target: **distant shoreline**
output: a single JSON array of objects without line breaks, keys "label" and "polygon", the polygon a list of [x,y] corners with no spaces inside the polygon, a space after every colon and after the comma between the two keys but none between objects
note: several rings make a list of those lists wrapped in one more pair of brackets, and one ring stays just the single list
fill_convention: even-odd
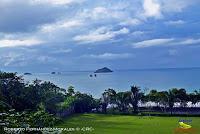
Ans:
[{"label": "distant shoreline", "polygon": [[[196,70],[200,69],[200,67],[176,67],[178,68],[174,67],[170,67],[168,68],[141,68],[125,69],[114,69],[112,70],[116,72],[131,71],[152,71],[156,70],[154,71],[159,70],[185,70],[196,69],[194,70],[198,69]],[[62,70],[58,72],[63,73],[71,73],[75,72],[73,73],[83,72],[90,73],[95,71],[93,70],[73,70],[69,71],[71,70],[66,71]],[[33,72],[31,71],[27,71],[33,74],[35,73],[37,74],[41,74],[39,73],[44,74],[49,74],[47,73],[51,74],[52,71],[46,72],[39,72],[33,71]],[[19,74],[23,74],[24,72],[28,72],[26,71],[12,71],[4,70],[0,70],[0,71],[7,72],[17,72]]]}]

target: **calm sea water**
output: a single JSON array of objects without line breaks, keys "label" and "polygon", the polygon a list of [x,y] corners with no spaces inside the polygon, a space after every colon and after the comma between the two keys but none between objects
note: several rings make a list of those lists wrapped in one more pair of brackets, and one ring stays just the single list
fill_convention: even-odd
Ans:
[{"label": "calm sea water", "polygon": [[38,79],[52,82],[60,87],[65,88],[65,89],[70,86],[74,86],[76,90],[83,92],[88,93],[96,97],[99,97],[104,90],[109,88],[113,88],[117,91],[125,91],[130,90],[130,86],[134,84],[139,86],[143,89],[145,88],[161,90],[167,90],[174,87],[187,89],[188,92],[200,89],[200,68],[195,68],[193,69],[165,69],[143,70],[139,70],[119,71],[115,71],[112,73],[107,73],[97,74],[97,77],[90,77],[89,75],[94,73],[90,72],[64,72],[60,74],[41,73],[37,73],[30,75],[28,75],[24,76],[25,81],[32,81],[37,78]]}]

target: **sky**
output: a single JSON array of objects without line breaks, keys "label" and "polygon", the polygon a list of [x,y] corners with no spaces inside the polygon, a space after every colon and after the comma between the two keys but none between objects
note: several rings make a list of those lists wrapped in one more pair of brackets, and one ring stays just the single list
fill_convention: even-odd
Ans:
[{"label": "sky", "polygon": [[0,0],[0,70],[21,72],[25,71],[34,72],[65,71],[72,71],[95,70],[102,67],[108,67],[114,70],[121,69],[161,68],[180,67],[200,67],[199,56],[200,58],[200,17],[199,0],[16,0]]}]

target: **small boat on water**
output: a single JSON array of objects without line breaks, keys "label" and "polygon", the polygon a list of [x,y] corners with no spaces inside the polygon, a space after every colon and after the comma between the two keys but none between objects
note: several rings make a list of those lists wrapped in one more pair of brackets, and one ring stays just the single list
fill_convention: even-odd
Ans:
[{"label": "small boat on water", "polygon": [[89,77],[94,77],[92,76],[97,77],[97,74],[92,75],[94,74],[90,74]]},{"label": "small boat on water", "polygon": [[51,72],[51,74],[61,74],[61,72]]}]

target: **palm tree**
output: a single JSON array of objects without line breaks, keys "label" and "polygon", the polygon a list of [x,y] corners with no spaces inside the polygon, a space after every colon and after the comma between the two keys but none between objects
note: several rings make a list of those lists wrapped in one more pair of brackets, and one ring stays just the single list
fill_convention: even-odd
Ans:
[{"label": "palm tree", "polygon": [[138,103],[141,98],[141,96],[140,89],[141,91],[140,87],[138,87],[134,85],[135,86],[131,86],[131,103],[133,107],[133,111],[134,113],[138,113]]},{"label": "palm tree", "polygon": [[173,110],[174,104],[176,101],[176,95],[177,89],[171,89],[173,90],[169,90],[167,95],[168,99],[168,107],[169,105],[171,116],[173,114]]}]

